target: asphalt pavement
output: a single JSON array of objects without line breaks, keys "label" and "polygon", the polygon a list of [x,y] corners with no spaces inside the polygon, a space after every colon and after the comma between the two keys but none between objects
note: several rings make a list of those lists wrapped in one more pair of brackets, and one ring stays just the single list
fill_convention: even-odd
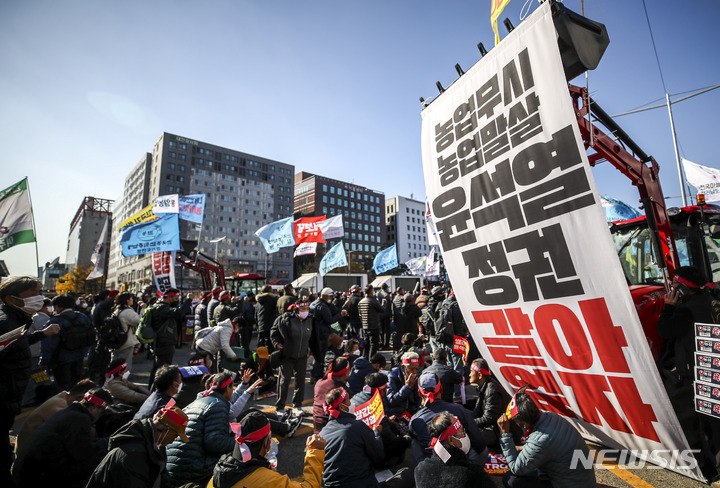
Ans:
[{"label": "asphalt pavement", "polygon": [[[640,469],[629,470],[610,463],[605,463],[601,465],[596,464],[596,476],[599,488],[611,487],[624,488],[701,488],[707,485],[665,469],[657,469],[657,466],[647,465]],[[305,415],[301,426],[292,438],[275,438],[279,444],[278,463],[277,471],[293,478],[302,476],[305,445],[307,439],[312,433],[312,416],[313,386],[308,380],[305,384],[305,400],[303,404]],[[133,369],[130,380],[140,384],[147,385],[153,361],[146,358],[142,352],[133,358]],[[275,411],[275,397],[251,400],[248,405],[269,412]],[[175,351],[174,362],[180,365],[186,365],[191,350],[187,345]],[[14,436],[21,426],[24,420],[34,408],[27,408],[17,417],[11,433],[11,441],[14,441]],[[409,449],[402,463],[393,468],[393,472],[404,466],[414,469],[416,463]],[[501,476],[496,476],[492,478],[497,487],[502,487]],[[288,399],[292,398],[294,383],[289,390]],[[473,388],[468,388],[469,397],[467,401],[471,401]],[[390,351],[381,351],[387,356],[389,365]],[[588,444],[591,450],[601,447]]]}]

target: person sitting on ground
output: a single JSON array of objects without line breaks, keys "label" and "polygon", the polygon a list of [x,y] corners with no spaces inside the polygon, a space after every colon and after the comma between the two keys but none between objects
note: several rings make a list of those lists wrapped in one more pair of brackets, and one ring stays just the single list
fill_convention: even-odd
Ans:
[{"label": "person sitting on ground", "polygon": [[328,346],[327,351],[324,358],[324,362],[323,366],[326,372],[330,365],[337,357],[343,356],[344,352],[343,343],[343,338],[335,333],[333,333],[328,336]]},{"label": "person sitting on ground", "polygon": [[541,412],[527,393],[518,393],[515,397],[517,413],[512,419],[525,432],[526,442],[519,452],[510,432],[510,421],[505,414],[501,415],[497,422],[501,432],[500,444],[510,470],[503,478],[504,487],[575,488],[592,488],[597,485],[593,466],[586,467],[582,462],[575,465],[571,462],[577,452],[582,452],[582,459],[588,459],[589,451],[583,438],[570,422],[554,412]]},{"label": "person sitting on ground", "polygon": [[482,358],[478,358],[471,363],[469,381],[477,387],[478,397],[473,413],[476,424],[480,429],[487,446],[491,448],[499,448],[500,431],[496,421],[504,412],[506,407],[511,400],[510,396],[492,375],[486,360]]},{"label": "person sitting on ground", "polygon": [[433,371],[438,377],[442,386],[442,400],[452,403],[454,391],[456,385],[461,385],[464,379],[463,375],[454,370],[448,363],[448,351],[444,348],[437,348],[433,354],[433,363],[423,371]]},{"label": "person sitting on ground", "polygon": [[414,352],[406,352],[401,359],[401,364],[392,370],[389,376],[387,395],[390,409],[385,413],[388,415],[401,415],[407,412],[411,415],[420,408],[420,399],[417,387],[417,380],[420,361],[420,357],[418,353]]},{"label": "person sitting on ground", "polygon": [[51,417],[58,412],[66,408],[74,402],[82,400],[85,393],[97,385],[89,379],[83,379],[74,385],[67,391],[63,391],[55,395],[47,400],[33,411],[24,421],[17,435],[15,446],[16,457],[18,456],[26,442],[30,439],[32,434]]},{"label": "person sitting on ground", "polygon": [[185,431],[188,419],[181,409],[175,406],[166,406],[156,412],[152,417],[134,420],[124,425],[111,436],[109,442],[109,452],[93,472],[85,488],[138,488],[142,487],[151,488],[167,485],[165,465],[167,460],[165,447],[179,436],[184,443],[188,440]]},{"label": "person sitting on ground", "polygon": [[82,400],[73,403],[54,415],[35,431],[20,454],[13,467],[13,477],[17,487],[33,487],[54,486],[72,488],[84,487],[89,477],[107,452],[108,438],[94,438],[93,425],[113,401],[112,397],[108,391],[101,388],[94,388],[85,393]]},{"label": "person sitting on ground", "polygon": [[354,361],[351,366],[351,371],[347,381],[347,387],[351,395],[355,395],[362,391],[367,375],[375,372],[379,372],[383,370],[386,364],[386,360],[382,353],[377,353],[371,357],[369,361],[362,356],[356,356]]},{"label": "person sitting on ground", "polygon": [[432,437],[432,456],[425,459],[415,467],[414,473],[416,488],[494,488],[495,484],[484,470],[484,463],[471,463],[467,455],[470,448],[470,441],[459,419],[448,412],[443,412],[434,416],[428,425],[428,432]]},{"label": "person sitting on ground", "polygon": [[193,483],[204,486],[212,476],[213,468],[222,455],[231,451],[234,444],[234,437],[230,429],[229,408],[234,389],[232,376],[227,373],[220,373],[212,376],[210,385],[203,395],[184,409],[189,419],[186,431],[189,441],[180,443],[176,440],[167,447],[168,460],[167,465],[169,480],[172,484],[178,486],[188,483]]},{"label": "person sitting on ground", "polygon": [[249,357],[242,369],[250,369],[254,374],[250,381],[252,383],[259,379],[264,380],[258,391],[262,394],[276,391],[277,383],[277,378],[274,371],[270,366],[269,361],[269,352],[267,347],[261,346]]},{"label": "person sitting on ground", "polygon": [[325,403],[325,396],[327,392],[334,388],[341,387],[347,390],[346,383],[350,373],[350,368],[348,360],[342,357],[334,359],[325,377],[316,382],[314,389],[313,418],[313,423],[314,433],[319,433],[328,421],[328,415],[324,407]]},{"label": "person sitting on ground", "polygon": [[182,384],[182,377],[180,369],[177,365],[162,365],[156,372],[153,386],[155,390],[146,399],[138,411],[134,416],[134,420],[139,420],[152,417],[174,397],[179,391]]},{"label": "person sitting on ground", "polygon": [[115,401],[131,405],[138,407],[143,404],[150,394],[149,390],[143,386],[131,382],[126,379],[129,375],[128,366],[123,358],[118,358],[111,362],[107,369],[104,386],[112,395]]},{"label": "person sitting on ground", "polygon": [[470,412],[461,405],[444,401],[442,397],[442,385],[434,371],[424,371],[418,381],[418,390],[422,400],[422,407],[412,417],[410,423],[410,429],[413,438],[412,443],[413,453],[418,464],[433,453],[429,449],[432,440],[427,426],[436,414],[446,411],[459,418],[468,437],[472,450],[467,454],[474,463],[484,463],[488,452],[482,436]]},{"label": "person sitting on ground", "polygon": [[354,363],[359,357],[363,357],[361,353],[359,341],[356,339],[348,339],[345,343],[342,356],[347,358],[349,362],[351,367],[352,367]]},{"label": "person sitting on ground", "polygon": [[272,441],[272,433],[268,419],[259,413],[253,412],[247,415],[237,424],[231,424],[235,434],[235,444],[231,453],[223,455],[214,469],[208,488],[242,488],[246,487],[269,488],[320,488],[325,454],[325,441],[319,435],[312,435],[307,439],[302,480],[292,480],[287,476],[276,472],[265,456],[270,452]]},{"label": "person sitting on ground", "polygon": [[330,419],[319,434],[326,440],[326,450],[325,467],[323,475],[323,487],[328,488],[371,488],[380,486],[405,487],[413,486],[412,472],[407,468],[402,468],[391,478],[381,483],[377,482],[373,468],[375,464],[382,462],[385,456],[383,443],[381,437],[382,427],[379,425],[373,430],[349,412],[350,406],[350,396],[344,388],[339,387],[329,390],[325,397],[325,405]]},{"label": "person sitting on ground", "polygon": [[[422,340],[418,338],[417,334],[411,333],[407,333],[402,335],[400,348],[394,352],[391,358],[391,367],[394,368],[400,365],[402,356],[407,352],[415,352],[420,356],[418,357],[424,356]],[[424,359],[419,365],[423,366]]]},{"label": "person sitting on ground", "polygon": [[205,390],[204,383],[204,379],[210,376],[208,365],[212,365],[212,360],[209,355],[196,353],[190,356],[187,367],[181,367],[180,371],[183,378],[182,383],[178,392],[174,397],[177,406],[182,409],[197,399],[199,393]]},{"label": "person sitting on ground", "polygon": [[[404,456],[405,452],[410,445],[410,441],[404,437],[396,422],[396,416],[389,416],[385,415],[381,421],[382,431],[381,435],[385,452],[384,461],[375,467],[383,469],[400,463]],[[359,406],[367,402],[378,392],[383,402],[383,410],[388,411],[388,403],[386,394],[388,379],[387,375],[378,372],[374,372],[367,375],[365,379],[365,385],[362,391],[351,397],[351,403],[354,412]]]}]

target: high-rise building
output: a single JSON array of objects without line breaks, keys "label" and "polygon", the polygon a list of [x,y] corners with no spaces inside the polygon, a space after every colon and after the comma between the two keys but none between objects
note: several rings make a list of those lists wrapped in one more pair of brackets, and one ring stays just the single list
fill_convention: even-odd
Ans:
[{"label": "high-rise building", "polygon": [[[122,201],[118,207],[117,226],[125,219],[151,202],[157,196],[171,194],[207,194],[203,225],[180,221],[181,238],[198,247],[199,251],[223,264],[227,275],[238,273],[257,273],[265,276],[267,281],[288,282],[292,280],[292,250],[286,250],[268,255],[254,233],[262,226],[274,221],[291,216],[293,212],[293,181],[294,167],[288,164],[164,132],[155,143],[152,152],[147,154],[135,167],[126,180]],[[115,238],[112,250],[110,282],[116,284],[124,283],[132,291],[139,291],[152,281],[149,255],[127,258],[123,258]],[[199,288],[199,280],[195,273],[176,267],[176,282],[179,287],[190,290]],[[113,236],[119,235],[114,228]]]},{"label": "high-rise building", "polygon": [[66,265],[69,270],[77,266],[85,267],[92,266],[91,258],[107,218],[112,222],[112,200],[101,199],[93,197],[85,197],[71,223],[66,254]]},{"label": "high-rise building", "polygon": [[[365,265],[365,269],[371,268],[373,259],[386,243],[384,220],[385,222],[384,193],[350,183],[340,181],[306,172],[295,173],[295,218],[324,215],[328,218],[343,214],[345,234],[342,239],[349,261],[359,261]],[[318,264],[325,251],[337,243],[340,239],[334,239],[318,246],[318,253],[314,259]]]},{"label": "high-rise building", "polygon": [[430,250],[428,243],[427,230],[425,220],[425,203],[401,196],[396,196],[385,201],[385,220],[387,228],[388,240],[390,244],[395,243],[399,261],[404,262],[412,258],[421,257],[429,254]]}]

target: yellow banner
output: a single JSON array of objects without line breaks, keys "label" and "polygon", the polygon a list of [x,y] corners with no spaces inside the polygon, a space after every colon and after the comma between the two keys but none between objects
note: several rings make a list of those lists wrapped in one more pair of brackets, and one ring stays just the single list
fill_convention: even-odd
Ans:
[{"label": "yellow banner", "polygon": [[151,204],[146,207],[137,213],[133,215],[126,220],[119,226],[118,231],[122,230],[125,226],[141,223],[153,221],[160,218],[153,213],[153,204]]},{"label": "yellow banner", "polygon": [[493,30],[495,34],[495,45],[497,45],[500,41],[497,22],[498,19],[504,9],[511,0],[491,0],[491,22]]}]

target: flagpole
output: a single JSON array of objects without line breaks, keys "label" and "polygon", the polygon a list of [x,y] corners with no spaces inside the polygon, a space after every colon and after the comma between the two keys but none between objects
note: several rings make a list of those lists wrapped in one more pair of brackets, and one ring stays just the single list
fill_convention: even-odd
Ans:
[{"label": "flagpole", "polygon": [[38,240],[37,234],[34,217],[34,213],[32,203],[29,187],[29,181],[27,175],[25,178],[28,197],[30,204],[30,209],[33,228],[33,232],[35,240],[36,256],[36,273],[40,279],[39,266]]}]

